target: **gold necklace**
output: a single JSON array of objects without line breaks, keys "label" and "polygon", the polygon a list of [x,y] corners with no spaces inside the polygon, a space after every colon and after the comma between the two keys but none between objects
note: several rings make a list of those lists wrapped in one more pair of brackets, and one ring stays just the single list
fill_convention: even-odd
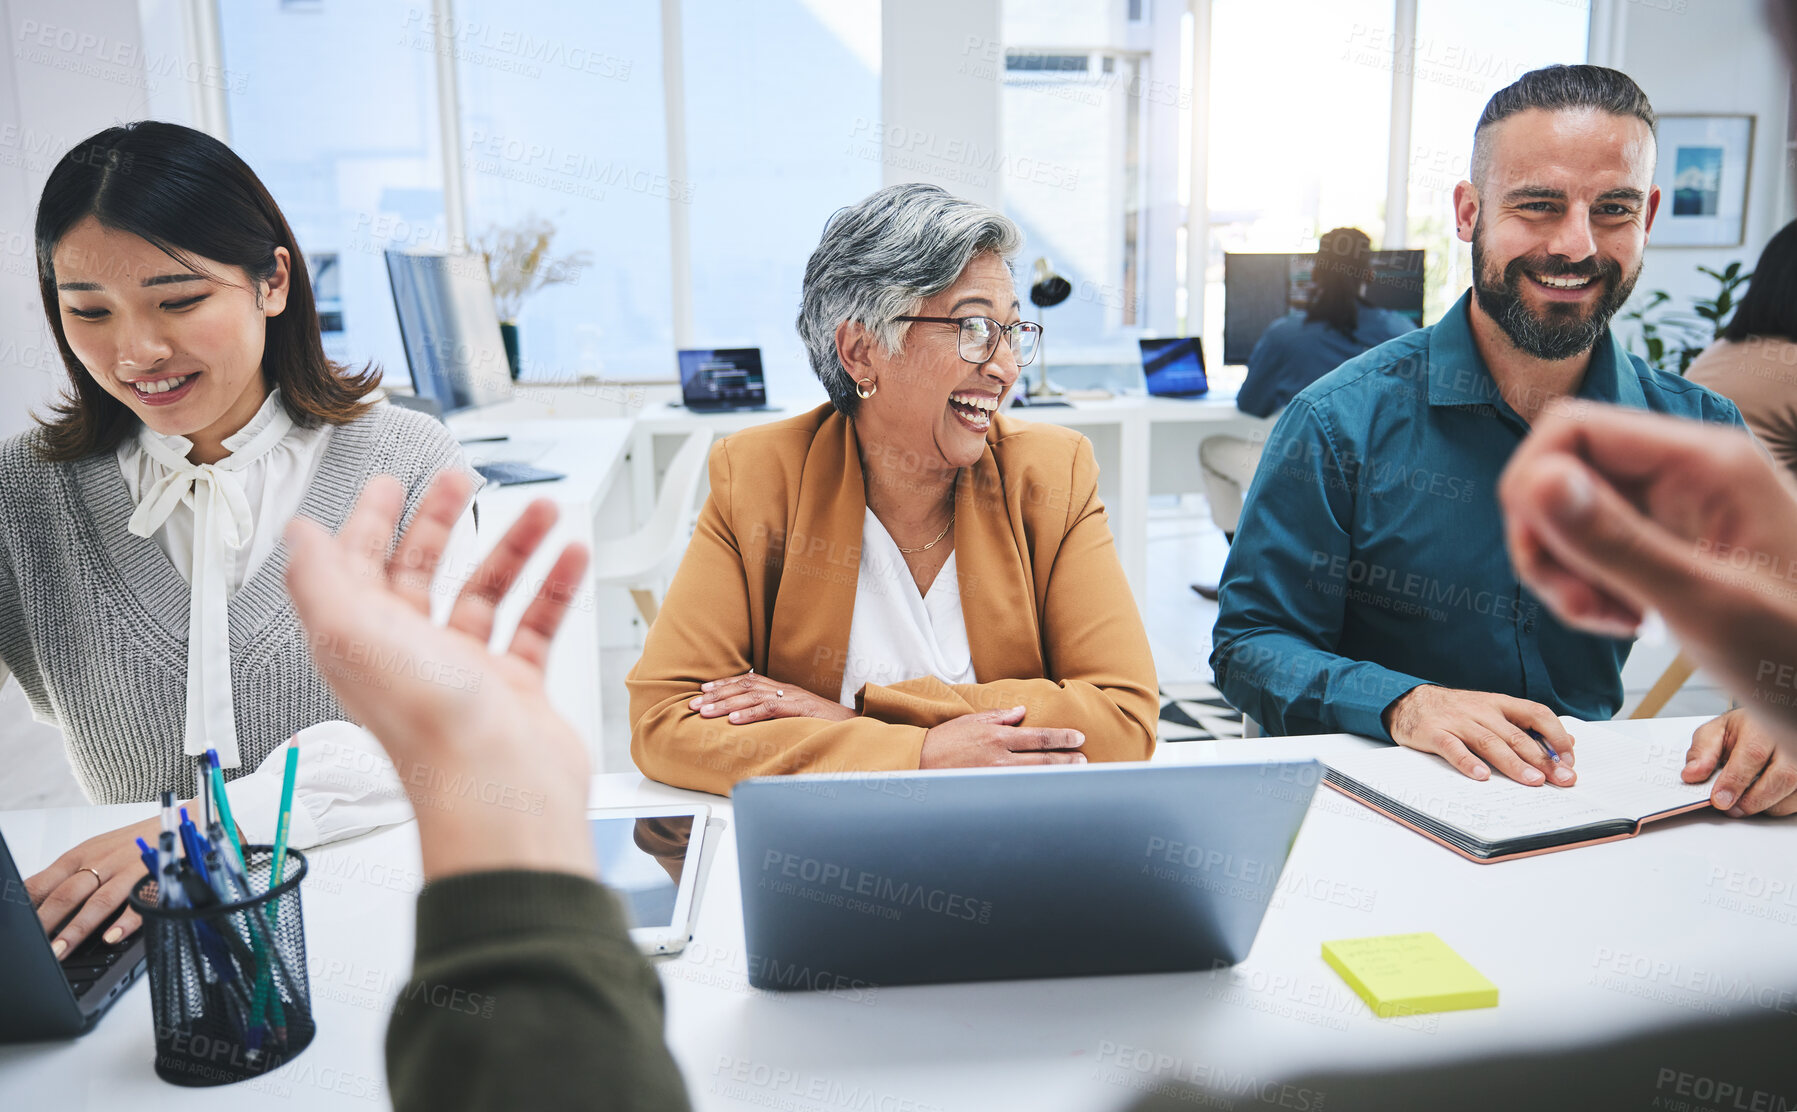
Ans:
[{"label": "gold necklace", "polygon": [[951,509],[951,515],[949,521],[932,541],[918,547],[907,548],[900,545],[899,551],[904,554],[911,554],[928,550],[932,548],[944,538],[949,530],[953,526],[955,518],[955,511]]}]

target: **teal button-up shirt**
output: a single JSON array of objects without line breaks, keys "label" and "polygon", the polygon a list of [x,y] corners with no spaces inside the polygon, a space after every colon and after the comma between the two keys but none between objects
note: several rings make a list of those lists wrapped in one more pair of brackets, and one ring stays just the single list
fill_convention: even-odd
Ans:
[{"label": "teal button-up shirt", "polygon": [[[1381,717],[1391,702],[1424,682],[1527,698],[1585,720],[1611,719],[1622,704],[1621,670],[1633,642],[1583,634],[1561,624],[1519,583],[1507,556],[1495,483],[1529,426],[1502,398],[1474,343],[1469,318],[1470,292],[1437,324],[1391,340],[1347,362],[1298,394],[1274,426],[1248,495],[1222,579],[1211,663],[1223,695],[1272,735],[1349,732],[1390,740]],[[1695,383],[1651,369],[1607,333],[1596,345],[1578,397],[1741,426],[1734,404]]]}]

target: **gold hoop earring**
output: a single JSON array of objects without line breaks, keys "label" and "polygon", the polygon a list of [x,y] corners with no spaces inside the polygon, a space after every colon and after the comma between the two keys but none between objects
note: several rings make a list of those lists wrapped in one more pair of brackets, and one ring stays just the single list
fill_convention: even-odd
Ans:
[{"label": "gold hoop earring", "polygon": [[860,398],[864,400],[871,398],[877,392],[878,386],[874,379],[869,378],[857,381],[857,393]]}]

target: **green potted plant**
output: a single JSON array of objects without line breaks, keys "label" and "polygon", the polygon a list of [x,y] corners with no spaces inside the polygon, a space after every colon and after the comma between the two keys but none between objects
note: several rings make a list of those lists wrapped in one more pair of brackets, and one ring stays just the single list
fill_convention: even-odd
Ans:
[{"label": "green potted plant", "polygon": [[521,366],[517,321],[526,298],[548,286],[577,282],[582,269],[592,264],[589,252],[580,251],[553,258],[549,252],[556,230],[550,221],[532,214],[512,226],[491,226],[472,246],[485,258],[495,298],[495,304],[512,379],[519,379]]},{"label": "green potted plant", "polygon": [[1721,337],[1738,303],[1736,292],[1753,278],[1751,273],[1742,273],[1742,263],[1737,259],[1721,271],[1700,265],[1697,270],[1719,283],[1715,296],[1694,299],[1689,314],[1672,305],[1672,296],[1664,290],[1648,291],[1645,302],[1621,316],[1637,324],[1640,348],[1637,352],[1655,369],[1684,376],[1699,353]]}]

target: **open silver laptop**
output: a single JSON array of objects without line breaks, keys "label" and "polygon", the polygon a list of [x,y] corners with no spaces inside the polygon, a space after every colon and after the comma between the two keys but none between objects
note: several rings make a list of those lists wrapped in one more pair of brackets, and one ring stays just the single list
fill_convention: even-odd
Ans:
[{"label": "open silver laptop", "polygon": [[1124,764],[756,778],[735,786],[733,798],[750,982],[765,989],[837,989],[846,984],[875,985],[1210,969],[1241,961],[1252,944],[1321,774],[1315,761],[1212,765]]}]

